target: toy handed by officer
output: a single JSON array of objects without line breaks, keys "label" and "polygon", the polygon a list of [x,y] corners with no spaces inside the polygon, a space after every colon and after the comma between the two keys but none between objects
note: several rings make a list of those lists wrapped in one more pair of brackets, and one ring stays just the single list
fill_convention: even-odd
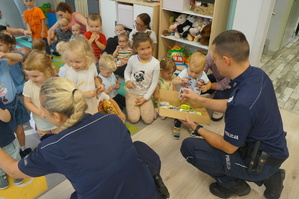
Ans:
[{"label": "toy handed by officer", "polygon": [[193,122],[187,117],[183,123],[193,130],[198,135],[202,136],[205,139],[192,138],[188,138],[183,141],[181,148],[181,152],[188,162],[200,170],[213,177],[217,181],[210,185],[210,192],[214,195],[223,198],[228,198],[235,195],[242,196],[249,194],[251,189],[245,181],[250,181],[255,183],[259,186],[265,185],[266,189],[263,195],[268,199],[276,199],[280,197],[283,187],[283,183],[285,176],[285,170],[280,169],[281,164],[288,158],[289,154],[281,117],[272,83],[266,73],[260,69],[250,65],[248,58],[250,49],[245,35],[241,32],[234,30],[229,30],[223,32],[216,37],[212,44],[212,57],[220,73],[225,76],[231,79],[232,93],[229,99],[218,100],[202,97],[194,93],[191,89],[183,88],[182,100],[190,99],[199,103],[211,110],[221,112],[225,114],[225,125],[224,134],[220,135],[204,128],[199,124]]}]

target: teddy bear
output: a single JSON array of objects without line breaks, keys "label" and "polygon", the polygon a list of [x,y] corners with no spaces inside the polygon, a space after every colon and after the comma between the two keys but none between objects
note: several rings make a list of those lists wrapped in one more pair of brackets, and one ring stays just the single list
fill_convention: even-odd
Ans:
[{"label": "teddy bear", "polygon": [[199,42],[203,45],[204,45],[208,46],[209,44],[210,37],[212,25],[212,23],[209,23],[205,25],[202,29],[199,35],[197,35],[194,39],[195,42]]}]

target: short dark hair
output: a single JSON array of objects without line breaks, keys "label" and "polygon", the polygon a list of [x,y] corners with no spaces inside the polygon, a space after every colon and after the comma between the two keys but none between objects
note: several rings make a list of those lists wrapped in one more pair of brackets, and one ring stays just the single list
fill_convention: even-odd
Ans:
[{"label": "short dark hair", "polygon": [[214,52],[220,56],[227,56],[231,57],[234,61],[239,62],[237,63],[242,62],[248,60],[249,56],[250,49],[249,44],[247,40],[245,35],[241,32],[236,30],[226,30],[218,35],[211,44],[216,46]]},{"label": "short dark hair", "polygon": [[143,22],[146,27],[147,25],[147,29],[151,29],[150,26],[151,19],[149,15],[146,13],[142,13],[137,16],[138,17],[143,21]]},{"label": "short dark hair", "polygon": [[95,13],[91,13],[90,15],[89,13],[88,20],[93,21],[98,21],[99,20],[102,25],[102,19],[100,15]]}]

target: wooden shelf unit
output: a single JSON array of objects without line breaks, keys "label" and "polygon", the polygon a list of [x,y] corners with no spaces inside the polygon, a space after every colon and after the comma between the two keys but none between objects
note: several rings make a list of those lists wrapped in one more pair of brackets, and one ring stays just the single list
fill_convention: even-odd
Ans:
[{"label": "wooden shelf unit", "polygon": [[[174,9],[163,8],[163,0],[160,0],[160,12],[159,35],[159,42],[158,59],[161,60],[166,54],[169,48],[173,46],[177,43],[182,43],[188,46],[193,47],[204,50],[208,50],[209,49],[214,38],[220,33],[226,30],[228,15],[230,7],[230,0],[215,0],[213,15],[213,17],[194,13],[194,12],[187,10],[182,11]],[[212,29],[210,37],[210,42],[209,46],[202,45],[198,42],[193,42],[183,39],[177,39],[173,36],[166,36],[162,35],[163,31],[169,28],[170,24],[169,23],[169,17],[173,15],[174,11],[176,13],[181,13],[198,16],[206,18],[212,19]]]}]

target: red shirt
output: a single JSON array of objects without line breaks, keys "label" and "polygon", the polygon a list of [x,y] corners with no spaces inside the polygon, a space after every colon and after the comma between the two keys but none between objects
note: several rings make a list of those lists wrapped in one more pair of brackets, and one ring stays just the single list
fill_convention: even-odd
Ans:
[{"label": "red shirt", "polygon": [[[92,45],[91,43],[94,53],[94,54],[97,60],[99,60],[100,57],[102,53],[102,51],[97,45],[95,41],[93,43],[92,41]],[[99,33],[99,36],[98,41],[104,45],[106,46],[107,45],[107,41],[105,35],[101,33]],[[92,33],[89,31],[84,33],[85,38],[87,38],[89,40],[91,37]]]}]

